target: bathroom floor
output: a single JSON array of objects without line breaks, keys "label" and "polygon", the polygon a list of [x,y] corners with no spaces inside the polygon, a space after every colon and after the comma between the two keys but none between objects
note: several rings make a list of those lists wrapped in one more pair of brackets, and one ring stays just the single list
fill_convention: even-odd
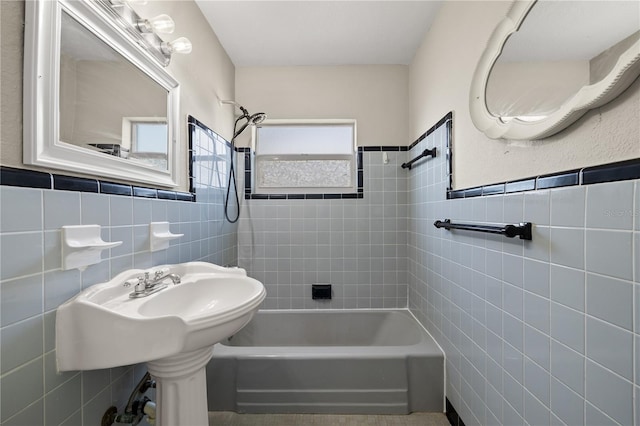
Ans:
[{"label": "bathroom floor", "polygon": [[444,426],[450,426],[445,414],[439,413],[413,413],[409,415],[340,415],[318,414],[240,414],[233,412],[209,412],[209,426],[216,426],[337,426]]}]

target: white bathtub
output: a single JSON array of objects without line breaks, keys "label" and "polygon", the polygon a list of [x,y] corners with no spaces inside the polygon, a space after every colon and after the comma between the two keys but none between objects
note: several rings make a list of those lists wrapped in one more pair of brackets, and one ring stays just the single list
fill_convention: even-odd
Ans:
[{"label": "white bathtub", "polygon": [[234,411],[244,413],[288,413],[395,414],[432,411],[443,412],[444,356],[431,337],[423,330],[409,312],[404,310],[327,310],[321,311],[260,311],[246,327],[226,341],[215,345],[214,355],[207,368],[208,403],[210,411]]}]

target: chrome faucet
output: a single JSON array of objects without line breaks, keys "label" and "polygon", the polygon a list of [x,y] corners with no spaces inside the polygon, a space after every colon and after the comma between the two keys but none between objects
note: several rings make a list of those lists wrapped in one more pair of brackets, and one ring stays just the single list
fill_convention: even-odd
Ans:
[{"label": "chrome faucet", "polygon": [[166,279],[170,279],[174,285],[180,284],[181,280],[180,276],[173,273],[169,273],[165,270],[155,270],[153,277],[150,276],[150,272],[145,272],[143,276],[139,276],[133,279],[125,281],[124,285],[125,287],[134,286],[134,291],[128,295],[131,298],[136,298],[145,297],[155,293],[169,286],[164,282]]}]

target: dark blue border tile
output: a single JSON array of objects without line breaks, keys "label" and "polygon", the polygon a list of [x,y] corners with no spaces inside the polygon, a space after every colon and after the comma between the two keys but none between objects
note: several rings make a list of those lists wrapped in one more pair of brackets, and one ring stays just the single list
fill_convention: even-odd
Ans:
[{"label": "dark blue border tile", "polygon": [[182,192],[176,192],[176,200],[179,201],[194,201],[194,194],[190,193]]},{"label": "dark blue border tile", "polygon": [[465,199],[466,198],[470,198],[475,197],[482,196],[483,187],[475,187],[477,188],[472,188],[464,190],[463,190]]},{"label": "dark blue border tile", "polygon": [[323,194],[323,198],[326,199],[341,199],[343,194]]},{"label": "dark blue border tile", "polygon": [[164,190],[158,189],[157,191],[157,195],[158,199],[171,200],[176,200],[176,192],[174,191]]},{"label": "dark blue border tile", "polygon": [[305,199],[321,199],[323,198],[323,194],[305,194]]},{"label": "dark blue border tile", "polygon": [[640,159],[635,159],[631,160],[586,168],[582,169],[582,185],[628,180],[640,178]]},{"label": "dark blue border tile", "polygon": [[53,183],[54,181],[53,189],[60,190],[99,193],[99,188],[98,181],[94,179],[81,178],[69,176],[59,175],[53,174]]},{"label": "dark blue border tile", "polygon": [[138,187],[134,186],[133,189],[133,194],[135,197],[152,198],[157,198],[157,189],[151,188],[142,187]]},{"label": "dark blue border tile", "polygon": [[100,193],[105,194],[115,195],[130,196],[132,195],[132,188],[130,185],[115,183],[111,182],[99,181]]},{"label": "dark blue border tile", "polygon": [[500,184],[496,184],[483,186],[482,196],[488,195],[491,195],[504,194],[505,189],[505,185],[506,184],[502,183]]},{"label": "dark blue border tile", "polygon": [[436,130],[441,126],[449,121],[447,120],[452,120],[454,112],[450,111],[434,125],[416,139],[413,143],[409,145],[408,150],[410,150]]},{"label": "dark blue border tile", "polygon": [[454,190],[452,191],[448,191],[447,196],[448,199],[454,199],[465,198],[465,190]]},{"label": "dark blue border tile", "polygon": [[264,194],[251,194],[250,198],[252,199],[263,200],[269,199],[268,195]]},{"label": "dark blue border tile", "polygon": [[564,172],[559,174],[555,174],[544,176],[539,176],[536,180],[536,188],[540,190],[541,189],[569,186],[578,185],[579,183],[579,170],[574,170],[576,171]]},{"label": "dark blue border tile", "polygon": [[0,185],[11,186],[35,188],[46,189],[52,189],[52,178],[49,173],[34,171],[25,169],[9,168],[11,167],[0,166]]},{"label": "dark blue border tile", "polygon": [[292,200],[298,200],[306,198],[304,194],[287,194],[287,199]]},{"label": "dark blue border tile", "polygon": [[505,185],[505,193],[521,192],[535,190],[536,184],[536,178],[529,178],[531,179],[518,180],[520,181],[507,182]]}]

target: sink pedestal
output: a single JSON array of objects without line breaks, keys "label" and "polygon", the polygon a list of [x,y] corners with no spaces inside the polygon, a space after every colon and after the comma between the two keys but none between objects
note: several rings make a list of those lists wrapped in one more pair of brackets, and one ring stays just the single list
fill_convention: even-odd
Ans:
[{"label": "sink pedestal", "polygon": [[156,379],[157,411],[157,426],[208,426],[208,412],[206,392],[206,365],[212,356],[213,346],[204,349],[183,353],[163,359],[147,362],[149,373]]}]

